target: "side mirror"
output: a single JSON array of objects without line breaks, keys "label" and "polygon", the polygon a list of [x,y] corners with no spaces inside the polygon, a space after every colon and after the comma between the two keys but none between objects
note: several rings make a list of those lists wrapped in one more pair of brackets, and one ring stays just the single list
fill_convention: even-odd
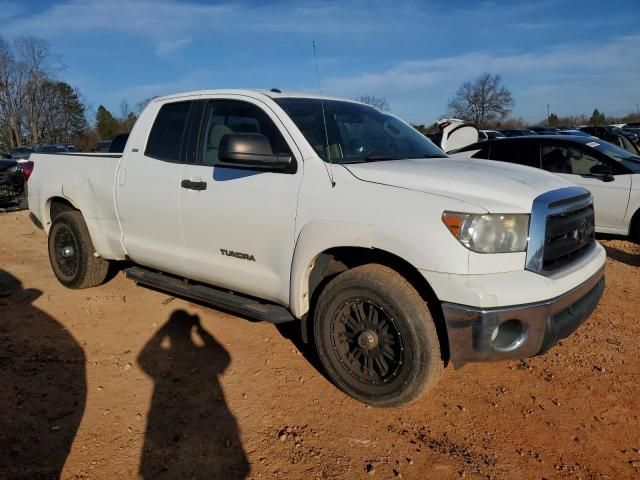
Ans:
[{"label": "side mirror", "polygon": [[221,139],[219,144],[218,157],[223,166],[229,166],[244,167],[261,170],[276,170],[281,171],[289,169],[293,162],[291,155],[274,154],[269,141],[264,135],[257,133],[234,133],[224,135]]},{"label": "side mirror", "polygon": [[611,166],[602,164],[597,164],[590,169],[590,173],[596,176],[601,177],[602,181],[606,182],[610,182],[614,180],[613,171]]}]

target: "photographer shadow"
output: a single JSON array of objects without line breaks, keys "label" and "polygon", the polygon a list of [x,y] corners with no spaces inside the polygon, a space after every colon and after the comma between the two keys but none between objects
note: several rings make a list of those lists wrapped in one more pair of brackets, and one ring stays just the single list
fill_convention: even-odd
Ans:
[{"label": "photographer shadow", "polygon": [[145,346],[138,356],[138,364],[155,382],[140,465],[140,474],[144,479],[161,478],[223,478],[227,480],[245,478],[249,471],[249,464],[240,439],[237,423],[227,406],[218,376],[222,374],[230,363],[230,357],[226,350],[202,327],[198,316],[189,314],[182,310],[176,310]]},{"label": "photographer shadow", "polygon": [[59,478],[77,432],[85,407],[87,392],[84,350],[65,327],[52,317],[31,304],[42,294],[36,289],[24,289],[19,280],[0,268],[0,413],[0,479],[52,479]]}]

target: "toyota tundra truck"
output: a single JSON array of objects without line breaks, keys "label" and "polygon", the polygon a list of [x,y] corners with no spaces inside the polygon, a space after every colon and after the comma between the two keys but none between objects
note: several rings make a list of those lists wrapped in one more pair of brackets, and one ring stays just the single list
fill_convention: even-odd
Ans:
[{"label": "toyota tundra truck", "polygon": [[241,315],[276,323],[298,322],[304,342],[313,342],[326,373],[341,390],[361,401],[381,407],[398,406],[413,400],[435,382],[448,362],[457,368],[471,362],[519,359],[542,354],[584,322],[597,305],[604,288],[605,250],[595,241],[593,200],[588,191],[548,172],[512,164],[450,158],[417,131],[393,115],[361,103],[315,95],[273,91],[244,90],[208,90],[156,98],[147,106],[134,126],[122,153],[33,155],[35,167],[29,182],[29,205],[34,218],[48,234],[48,252],[54,274],[64,286],[77,289],[96,286],[105,281],[110,261],[128,260],[126,275],[134,281]]}]

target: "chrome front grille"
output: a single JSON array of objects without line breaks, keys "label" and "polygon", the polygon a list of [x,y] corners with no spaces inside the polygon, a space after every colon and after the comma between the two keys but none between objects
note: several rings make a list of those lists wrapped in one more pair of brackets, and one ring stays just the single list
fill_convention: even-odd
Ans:
[{"label": "chrome front grille", "polygon": [[588,251],[595,242],[594,212],[591,194],[585,189],[578,187],[569,187],[545,193],[536,199],[533,204],[530,226],[526,265],[528,270],[547,275],[571,263]]},{"label": "chrome front grille", "polygon": [[595,229],[593,204],[579,209],[547,216],[543,265],[543,270],[553,270],[569,263],[595,242]]}]

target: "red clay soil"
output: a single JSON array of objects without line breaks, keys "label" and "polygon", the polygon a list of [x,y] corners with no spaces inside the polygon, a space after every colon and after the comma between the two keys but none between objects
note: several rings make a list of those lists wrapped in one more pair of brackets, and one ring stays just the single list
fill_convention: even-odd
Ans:
[{"label": "red clay soil", "polygon": [[640,247],[624,240],[602,240],[608,251],[606,292],[598,309],[577,332],[543,356],[523,361],[470,365],[456,371],[448,367],[438,385],[415,403],[400,409],[374,409],[345,396],[324,377],[310,348],[302,346],[295,326],[279,329],[268,323],[250,321],[137,286],[119,273],[101,287],[81,291],[64,289],[54,278],[48,262],[45,234],[32,225],[26,212],[0,213],[0,478],[126,479],[143,478],[231,479],[236,478],[413,478],[417,479],[486,478],[506,479],[605,478],[640,478]]}]

